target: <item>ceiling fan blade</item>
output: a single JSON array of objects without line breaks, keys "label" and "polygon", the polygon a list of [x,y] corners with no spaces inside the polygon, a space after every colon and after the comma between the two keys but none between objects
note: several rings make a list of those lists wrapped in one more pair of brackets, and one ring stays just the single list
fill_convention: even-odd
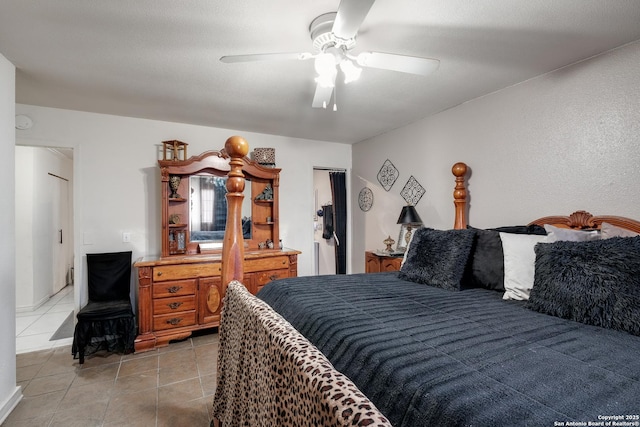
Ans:
[{"label": "ceiling fan blade", "polygon": [[[331,97],[333,93],[334,87],[329,87],[321,86],[318,82],[316,89],[313,100],[312,105],[313,108],[326,108],[329,104],[331,100]],[[334,83],[335,85],[335,78]]]},{"label": "ceiling fan blade", "polygon": [[373,4],[375,0],[341,0],[333,26],[332,31],[336,37],[347,40],[355,37],[361,25]]},{"label": "ceiling fan blade", "polygon": [[389,70],[426,76],[438,68],[440,61],[436,59],[418,57],[395,54],[376,52],[363,52],[357,56],[356,61],[360,66],[374,68]]},{"label": "ceiling fan blade", "polygon": [[224,56],[220,57],[220,61],[224,63],[251,62],[257,61],[278,60],[304,60],[312,58],[314,56],[310,53],[269,53],[265,54],[256,54],[236,55]]}]

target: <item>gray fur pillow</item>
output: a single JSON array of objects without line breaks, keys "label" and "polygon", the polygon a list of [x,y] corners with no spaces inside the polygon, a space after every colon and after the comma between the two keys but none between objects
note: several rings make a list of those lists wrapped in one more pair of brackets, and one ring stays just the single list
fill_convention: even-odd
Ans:
[{"label": "gray fur pillow", "polygon": [[457,291],[461,289],[461,284],[473,242],[475,231],[471,229],[457,230],[446,230],[446,231],[424,228],[416,231],[413,237],[412,242],[408,249],[406,260],[402,266],[399,273],[400,278],[449,290]]},{"label": "gray fur pillow", "polygon": [[535,281],[526,307],[535,311],[591,325],[624,331],[636,335],[640,335],[640,237],[624,238],[617,237],[605,240],[582,242],[558,242],[536,246]]}]

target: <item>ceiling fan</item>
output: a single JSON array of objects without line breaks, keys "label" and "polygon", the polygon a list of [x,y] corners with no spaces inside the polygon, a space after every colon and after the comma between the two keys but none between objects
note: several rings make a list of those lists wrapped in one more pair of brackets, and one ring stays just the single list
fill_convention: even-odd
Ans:
[{"label": "ceiling fan", "polygon": [[[345,77],[345,84],[359,79],[362,68],[374,68],[420,75],[426,75],[438,68],[439,60],[435,59],[380,52],[364,52],[354,55],[349,52],[355,47],[357,33],[375,0],[341,0],[337,12],[331,12],[319,16],[312,21],[309,28],[310,34],[316,53],[274,53],[221,56],[220,61],[227,63],[248,62],[270,60],[304,60],[313,59],[317,76],[315,80],[317,84],[312,104],[313,108],[326,108],[332,97],[339,69]],[[333,111],[337,110],[334,94],[334,102]]]}]

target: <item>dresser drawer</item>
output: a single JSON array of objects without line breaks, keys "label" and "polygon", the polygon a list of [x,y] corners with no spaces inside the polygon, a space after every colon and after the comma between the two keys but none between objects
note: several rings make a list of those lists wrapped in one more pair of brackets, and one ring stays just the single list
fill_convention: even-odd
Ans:
[{"label": "dresser drawer", "polygon": [[274,280],[285,278],[289,277],[289,270],[273,270],[269,271],[265,271],[261,272],[255,274],[255,285],[259,288]]},{"label": "dresser drawer", "polygon": [[196,321],[196,313],[195,309],[190,311],[185,311],[153,316],[153,320],[154,330],[157,331],[195,325]]},{"label": "dresser drawer", "polygon": [[156,315],[171,313],[190,310],[195,310],[195,295],[190,295],[188,296],[177,297],[167,298],[159,298],[153,300],[153,314]]},{"label": "dresser drawer", "polygon": [[271,257],[256,259],[246,260],[244,267],[244,272],[262,272],[267,270],[284,269],[289,269],[289,256],[277,256],[275,257]]},{"label": "dresser drawer", "polygon": [[153,299],[189,295],[195,295],[196,283],[196,279],[188,279],[190,280],[171,281],[169,282],[153,283],[152,295]]},{"label": "dresser drawer", "polygon": [[202,277],[219,276],[221,272],[221,263],[217,262],[213,263],[207,263],[159,266],[153,268],[153,282],[184,279],[198,277]]}]

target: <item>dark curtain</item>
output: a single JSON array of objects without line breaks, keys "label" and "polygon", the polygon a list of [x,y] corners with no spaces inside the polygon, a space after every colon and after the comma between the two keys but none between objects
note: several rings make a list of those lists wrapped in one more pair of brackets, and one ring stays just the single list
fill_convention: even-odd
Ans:
[{"label": "dark curtain", "polygon": [[201,214],[200,223],[200,231],[210,231],[214,229],[213,219],[214,221],[214,199],[215,201],[214,190],[215,186],[213,180],[206,177],[202,177],[199,179],[200,183],[200,210]]},{"label": "dark curtain", "polygon": [[226,181],[218,177],[200,177],[201,226],[200,231],[220,231],[226,228],[227,207],[226,194]]},{"label": "dark curtain", "polygon": [[346,172],[329,172],[332,194],[333,216],[333,225],[336,238],[335,246],[336,274],[346,274],[347,235],[346,231],[347,227],[347,208],[346,185]]},{"label": "dark curtain", "polygon": [[218,178],[214,179],[214,198],[213,203],[214,219],[214,230],[218,231],[225,230],[226,226],[227,212],[227,201],[226,196],[227,192],[226,187],[226,180]]}]

